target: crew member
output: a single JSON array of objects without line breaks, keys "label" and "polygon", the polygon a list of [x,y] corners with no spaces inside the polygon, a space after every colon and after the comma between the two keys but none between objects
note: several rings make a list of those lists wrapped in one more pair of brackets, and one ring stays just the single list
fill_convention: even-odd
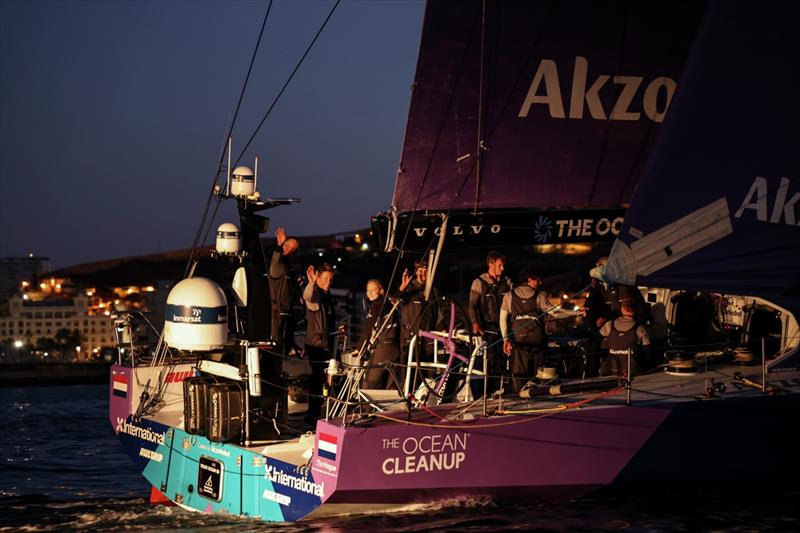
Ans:
[{"label": "crew member", "polygon": [[639,288],[631,285],[616,284],[611,287],[611,298],[612,304],[617,312],[615,316],[621,316],[621,303],[626,300],[632,308],[634,313],[634,317],[639,324],[646,325],[652,321],[650,305],[645,300]]},{"label": "crew member", "polygon": [[[589,351],[585,369],[588,376],[594,375],[599,371],[602,337],[600,330],[607,321],[616,317],[609,302],[609,294],[603,281],[592,275],[589,293],[584,303],[585,316],[590,335]],[[601,257],[596,264],[596,268],[591,271],[594,275],[605,263],[607,258]]]},{"label": "crew member", "polygon": [[[635,317],[635,305],[629,300],[625,299],[620,302],[621,317],[606,322],[600,330],[601,334],[605,337],[609,352],[610,371],[612,375],[623,375],[631,379],[638,371],[638,365],[634,356],[639,345],[646,346],[650,344],[646,327],[638,322]],[[630,367],[628,369],[628,356],[631,350]]]},{"label": "crew member", "polygon": [[268,278],[271,300],[271,338],[277,343],[276,351],[286,356],[295,345],[294,336],[294,327],[291,309],[294,284],[288,259],[300,246],[295,238],[287,237],[283,227],[279,227],[275,232],[276,242],[276,247],[273,252],[269,268]]},{"label": "crew member", "polygon": [[[403,273],[398,295],[402,305],[400,318],[401,330],[400,336],[402,352],[406,354],[412,340],[419,330],[432,330],[438,322],[438,292],[433,287],[428,299],[425,298],[425,287],[428,273],[426,260],[417,260],[415,264],[415,274],[413,278],[406,268]],[[416,352],[420,360],[425,360],[429,342],[419,338],[416,343]]]},{"label": "crew member", "polygon": [[475,279],[471,284],[468,312],[472,327],[473,334],[482,337],[487,347],[488,371],[489,380],[488,389],[491,393],[499,388],[500,377],[505,369],[505,363],[500,342],[500,308],[504,295],[512,289],[511,281],[503,274],[505,261],[505,257],[492,250],[486,257],[487,271]]},{"label": "crew member", "polygon": [[[372,354],[368,361],[369,369],[365,372],[363,388],[367,389],[390,388],[393,383],[388,379],[389,369],[376,366],[388,363],[396,363],[400,357],[398,332],[396,313],[391,313],[392,305],[385,298],[384,287],[378,279],[371,279],[367,282],[366,293],[369,304],[363,331],[357,345],[360,350],[372,350]],[[381,330],[375,339],[372,335]],[[373,344],[369,345],[372,339]]]},{"label": "crew member", "polygon": [[305,421],[313,425],[320,416],[323,402],[322,397],[328,361],[332,356],[336,330],[334,301],[330,293],[330,289],[334,274],[333,268],[328,263],[323,263],[317,270],[312,266],[308,267],[307,272],[308,282],[303,293],[303,298],[305,303],[307,328],[304,351],[311,365],[311,373],[308,386],[308,409]]},{"label": "crew member", "polygon": [[[518,279],[518,283],[513,290],[505,294],[500,311],[500,325],[503,338],[503,351],[511,360],[511,369],[513,377],[513,391],[518,393],[543,363],[546,344],[545,318],[551,306],[545,293],[540,290],[541,277],[527,268],[523,268]],[[510,320],[511,328],[507,327]]]}]

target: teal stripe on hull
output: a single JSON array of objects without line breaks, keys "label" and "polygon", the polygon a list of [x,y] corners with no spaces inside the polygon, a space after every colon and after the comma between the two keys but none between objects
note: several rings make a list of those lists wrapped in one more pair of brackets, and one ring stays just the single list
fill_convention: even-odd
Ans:
[{"label": "teal stripe on hull", "polygon": [[163,456],[162,462],[150,461],[144,471],[145,478],[170,499],[184,506],[201,512],[216,513],[220,512],[253,517],[269,521],[292,521],[299,520],[319,507],[326,496],[324,483],[315,482],[312,472],[288,463],[265,457],[234,445],[212,442],[204,437],[188,434],[181,430],[172,428],[167,434],[165,443],[155,450]]}]

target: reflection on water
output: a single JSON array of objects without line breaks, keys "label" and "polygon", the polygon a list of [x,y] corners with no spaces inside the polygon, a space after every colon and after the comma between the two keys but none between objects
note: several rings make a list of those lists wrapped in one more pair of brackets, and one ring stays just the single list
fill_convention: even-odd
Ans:
[{"label": "reflection on water", "polygon": [[643,487],[609,490],[577,501],[558,503],[505,503],[484,499],[459,499],[424,506],[416,505],[399,512],[341,516],[292,524],[271,524],[235,517],[202,515],[171,506],[151,506],[146,502],[149,486],[133,469],[117,443],[108,420],[106,386],[0,389],[0,409],[5,416],[0,431],[0,531],[118,531],[123,530],[220,532],[235,531],[345,531],[362,530],[400,532],[427,531],[498,531],[514,529],[571,530],[691,531],[702,530],[731,531],[800,530],[800,486],[737,485]]}]

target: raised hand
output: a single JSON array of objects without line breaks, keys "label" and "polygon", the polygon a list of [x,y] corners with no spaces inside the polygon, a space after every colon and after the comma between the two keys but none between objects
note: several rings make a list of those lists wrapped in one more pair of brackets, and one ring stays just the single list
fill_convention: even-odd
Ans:
[{"label": "raised hand", "polygon": [[402,274],[402,280],[399,289],[401,290],[399,291],[404,291],[413,278],[412,277],[408,270],[409,269],[404,269],[403,273]]},{"label": "raised hand", "polygon": [[282,246],[286,239],[286,235],[284,227],[278,227],[275,231],[275,235],[277,244],[278,246]]},{"label": "raised hand", "polygon": [[317,273],[315,268],[313,265],[309,265],[306,272],[307,272],[307,277],[310,283],[315,283],[317,278]]}]

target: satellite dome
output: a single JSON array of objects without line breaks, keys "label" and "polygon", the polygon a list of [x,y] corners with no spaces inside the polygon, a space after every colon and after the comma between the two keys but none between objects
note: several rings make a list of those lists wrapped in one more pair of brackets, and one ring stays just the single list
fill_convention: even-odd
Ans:
[{"label": "satellite dome", "polygon": [[231,223],[223,223],[218,227],[216,238],[216,251],[221,254],[225,255],[232,254],[237,254],[241,249],[241,233],[238,227]]},{"label": "satellite dome", "polygon": [[244,166],[239,166],[233,170],[231,182],[231,195],[238,197],[247,197],[253,195],[255,188],[254,171],[248,167]]},{"label": "satellite dome", "polygon": [[208,351],[218,349],[226,344],[228,336],[227,311],[227,301],[223,290],[213,281],[205,278],[195,277],[180,281],[170,292],[167,298],[164,340],[172,348],[189,351]]},{"label": "satellite dome", "polygon": [[253,170],[246,166],[239,166],[234,169],[232,175],[235,177],[240,176],[243,178],[255,176]]}]

